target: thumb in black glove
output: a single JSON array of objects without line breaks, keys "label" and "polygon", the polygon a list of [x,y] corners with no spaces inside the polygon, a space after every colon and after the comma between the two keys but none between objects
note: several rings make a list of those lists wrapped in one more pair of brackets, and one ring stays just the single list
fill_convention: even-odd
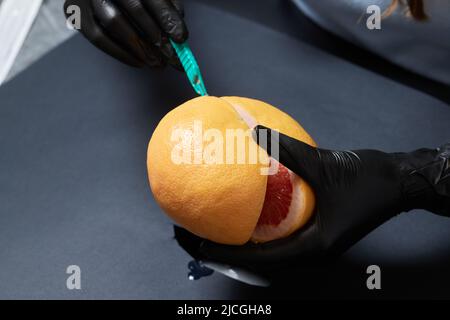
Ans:
[{"label": "thumb in black glove", "polygon": [[[255,131],[269,130],[268,142],[279,139],[279,161],[310,184],[316,194],[316,206],[314,215],[304,227],[287,238],[261,244],[249,243],[243,246],[232,246],[217,244],[200,238],[180,228],[175,227],[175,235],[180,245],[195,258],[201,260],[213,261],[246,268],[257,273],[268,275],[274,271],[298,265],[302,266],[322,264],[337,256],[384,222],[399,213],[416,208],[421,208],[443,215],[450,216],[450,144],[434,149],[422,149],[409,153],[387,153],[374,150],[334,151],[315,148],[280,133],[270,140],[270,129],[258,125]],[[270,154],[270,143],[266,149]]]},{"label": "thumb in black glove", "polygon": [[184,11],[180,0],[65,0],[64,9],[67,18],[70,14],[68,8],[74,5],[79,7],[81,12],[81,27],[80,31],[90,42],[103,51],[126,64],[137,67],[147,65],[151,67],[161,67],[168,63],[180,70],[182,70],[179,60],[169,41],[169,37],[179,43],[184,42],[188,37],[188,31],[183,19]]}]

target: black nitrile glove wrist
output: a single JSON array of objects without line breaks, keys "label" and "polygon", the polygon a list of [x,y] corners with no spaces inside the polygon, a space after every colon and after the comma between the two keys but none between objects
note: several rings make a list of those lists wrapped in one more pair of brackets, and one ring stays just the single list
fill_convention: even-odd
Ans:
[{"label": "black nitrile glove wrist", "polygon": [[399,153],[394,155],[399,164],[401,170],[405,176],[403,183],[404,205],[404,210],[408,211],[412,209],[424,209],[439,215],[450,216],[450,143],[435,149],[420,149],[410,153]]},{"label": "black nitrile glove wrist", "polygon": [[81,10],[81,27],[80,31],[90,42],[103,51],[130,66],[141,67],[147,65],[151,67],[161,67],[169,64],[182,71],[182,67],[176,54],[168,39],[170,38],[179,43],[184,42],[188,37],[188,31],[183,19],[184,13],[181,0],[65,0],[64,9],[67,18],[72,12],[67,10],[71,6],[78,6]]},{"label": "black nitrile glove wrist", "polygon": [[[175,235],[180,245],[196,259],[220,262],[229,265],[243,267],[255,272],[267,275],[276,270],[301,266],[322,264],[337,256],[384,222],[399,213],[416,208],[423,208],[439,214],[450,215],[450,176],[449,171],[450,143],[436,150],[424,149],[409,153],[396,153],[392,154],[374,150],[334,151],[315,148],[279,133],[279,161],[308,182],[312,187],[316,196],[316,206],[314,215],[305,226],[287,238],[261,244],[248,243],[242,246],[221,245],[199,238],[183,229],[175,227]],[[255,130],[269,130],[269,135],[275,131],[259,126]],[[267,148],[270,154],[270,143]]]}]

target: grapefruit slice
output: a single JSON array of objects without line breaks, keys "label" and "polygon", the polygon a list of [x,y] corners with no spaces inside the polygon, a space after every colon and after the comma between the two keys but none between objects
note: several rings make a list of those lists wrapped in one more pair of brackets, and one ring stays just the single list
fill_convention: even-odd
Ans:
[{"label": "grapefruit slice", "polygon": [[[251,239],[254,242],[265,242],[287,237],[302,226],[309,219],[312,205],[306,199],[311,191],[306,186],[302,179],[281,164],[278,164],[278,172],[274,175],[268,176],[265,198],[262,211]],[[270,161],[276,161],[274,158]]]}]

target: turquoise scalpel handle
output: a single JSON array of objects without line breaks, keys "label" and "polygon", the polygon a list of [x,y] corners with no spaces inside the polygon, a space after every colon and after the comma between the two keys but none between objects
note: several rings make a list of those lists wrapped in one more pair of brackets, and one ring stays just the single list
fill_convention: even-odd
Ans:
[{"label": "turquoise scalpel handle", "polygon": [[186,42],[181,44],[176,43],[171,40],[170,41],[176,52],[186,73],[188,77],[190,82],[194,89],[199,95],[204,96],[208,95],[199,67],[195,58],[191,50]]}]

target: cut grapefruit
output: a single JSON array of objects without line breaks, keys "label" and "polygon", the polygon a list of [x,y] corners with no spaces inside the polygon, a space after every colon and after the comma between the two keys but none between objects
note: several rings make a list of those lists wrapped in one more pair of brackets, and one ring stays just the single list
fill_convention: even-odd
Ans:
[{"label": "cut grapefruit", "polygon": [[[236,97],[201,97],[189,101],[169,112],[160,122],[154,132],[149,144],[147,159],[147,164],[151,189],[157,202],[173,220],[196,235],[219,243],[237,245],[244,244],[250,240],[254,242],[265,242],[285,237],[302,227],[312,215],[315,200],[313,192],[308,184],[274,159],[269,159],[267,153],[257,145],[250,135],[246,137],[247,150],[258,149],[262,154],[263,161],[239,163],[239,152],[233,153],[230,160],[227,153],[226,161],[201,162],[195,161],[197,155],[205,155],[212,137],[228,137],[229,130],[247,130],[258,124],[275,129],[294,138],[314,146],[314,141],[297,122],[284,112],[264,102],[252,99]],[[272,175],[261,174],[263,168],[267,168],[269,164],[278,164],[278,171]],[[211,133],[208,139],[201,135],[195,133],[198,122],[202,125],[201,130]],[[190,152],[189,163],[184,156],[173,159],[181,150]],[[224,143],[223,149],[215,148],[215,154],[226,154],[228,145]],[[174,132],[181,132],[182,144],[174,138]],[[249,151],[245,156],[246,161],[250,158]]]},{"label": "cut grapefruit", "polygon": [[[303,180],[281,164],[278,164],[278,172],[274,175],[268,176],[265,198],[262,211],[251,239],[255,242],[265,242],[285,237],[297,230],[307,222],[313,210],[314,201],[312,200],[314,196],[311,190],[303,181]],[[272,158],[271,161],[277,161]]]}]

